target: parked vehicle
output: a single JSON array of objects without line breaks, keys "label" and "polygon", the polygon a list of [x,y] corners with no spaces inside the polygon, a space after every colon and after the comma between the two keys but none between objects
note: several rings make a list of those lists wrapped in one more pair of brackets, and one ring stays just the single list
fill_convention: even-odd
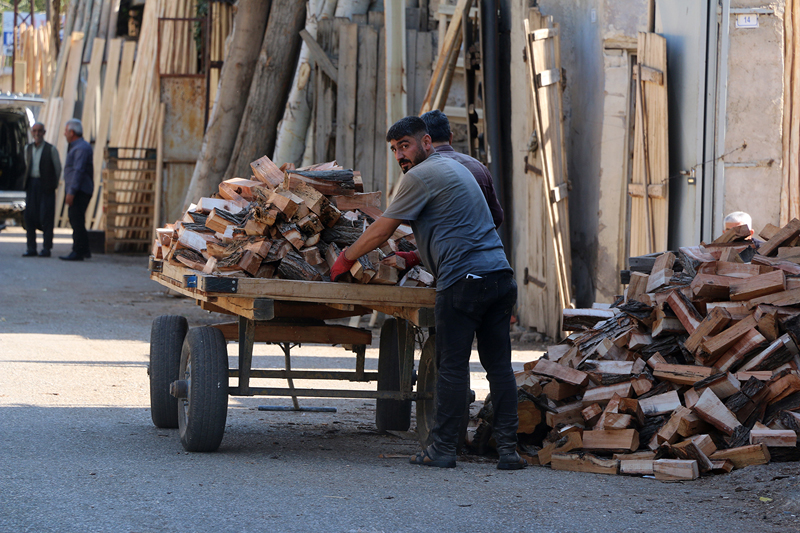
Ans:
[{"label": "parked vehicle", "polygon": [[34,113],[32,109],[44,105],[44,99],[30,96],[9,94],[0,94],[0,226],[8,219],[14,219],[16,223],[22,225],[25,206],[25,192],[23,186],[25,167],[24,149],[27,143],[32,141],[30,130],[35,121]]}]

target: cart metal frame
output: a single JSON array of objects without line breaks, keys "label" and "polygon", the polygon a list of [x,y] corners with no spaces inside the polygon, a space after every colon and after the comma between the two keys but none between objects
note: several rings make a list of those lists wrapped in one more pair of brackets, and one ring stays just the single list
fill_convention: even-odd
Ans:
[{"label": "cart metal frame", "polygon": [[[206,274],[151,257],[149,264],[150,278],[176,292],[193,299],[203,309],[236,316],[238,320],[210,326],[220,330],[226,341],[238,341],[238,368],[228,370],[228,378],[237,378],[237,386],[228,386],[228,396],[270,396],[291,397],[297,408],[297,397],[320,397],[412,401],[425,403],[432,410],[436,392],[429,387],[415,391],[414,358],[417,328],[427,328],[434,334],[435,289],[390,286],[233,277]],[[347,326],[326,324],[325,320],[364,315],[374,310],[380,311],[397,318],[397,349],[399,369],[399,388],[393,390],[373,390],[294,388],[294,379],[362,382],[379,381],[381,372],[365,371],[366,348],[372,343],[372,334],[369,330]],[[290,347],[303,343],[340,345],[356,354],[354,371],[293,370],[291,366]],[[282,345],[285,356],[284,369],[253,369],[253,347],[256,341]],[[252,386],[251,380],[261,378],[287,379],[287,388]],[[379,358],[384,356],[382,345]]]}]

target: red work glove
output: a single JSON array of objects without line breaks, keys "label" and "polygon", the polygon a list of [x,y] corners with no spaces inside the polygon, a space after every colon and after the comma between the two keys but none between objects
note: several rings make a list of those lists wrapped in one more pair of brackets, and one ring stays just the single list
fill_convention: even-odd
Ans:
[{"label": "red work glove", "polygon": [[339,255],[336,260],[330,272],[330,277],[331,281],[336,281],[338,277],[350,271],[351,267],[355,264],[356,260],[350,260],[345,257],[345,251],[343,250]]},{"label": "red work glove", "polygon": [[394,254],[401,258],[405,261],[406,269],[411,268],[419,264],[420,264],[420,257],[416,251],[408,252],[401,252],[399,251]]}]

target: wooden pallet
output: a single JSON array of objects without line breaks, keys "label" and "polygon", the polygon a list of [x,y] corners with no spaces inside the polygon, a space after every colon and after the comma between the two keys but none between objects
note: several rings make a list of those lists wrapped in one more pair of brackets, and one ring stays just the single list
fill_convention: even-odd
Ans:
[{"label": "wooden pallet", "polygon": [[140,149],[107,147],[105,151],[105,168],[103,172],[103,204],[106,217],[105,246],[106,253],[119,252],[147,252],[152,242],[155,211],[157,158],[155,149]]}]

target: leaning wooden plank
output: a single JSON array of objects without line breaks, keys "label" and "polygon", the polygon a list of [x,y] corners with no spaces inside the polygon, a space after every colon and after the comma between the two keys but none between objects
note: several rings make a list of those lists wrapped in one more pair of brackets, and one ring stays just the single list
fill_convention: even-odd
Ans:
[{"label": "leaning wooden plank", "polygon": [[768,464],[771,457],[766,445],[762,444],[750,445],[715,451],[709,458],[713,461],[728,460],[733,462],[735,468],[743,468],[750,465]]},{"label": "leaning wooden plank", "polygon": [[695,404],[693,408],[700,417],[727,435],[732,435],[741,424],[734,414],[724,405],[710,389],[706,389]]},{"label": "leaning wooden plank", "polygon": [[602,459],[593,455],[579,452],[577,453],[557,453],[552,455],[551,460],[551,468],[554,470],[561,470],[579,472],[584,472],[615,475],[619,474],[620,461],[613,459]]},{"label": "leaning wooden plank", "polygon": [[588,383],[589,377],[587,373],[564,366],[545,359],[539,359],[536,364],[531,370],[536,374],[545,375],[557,379],[570,384],[583,387]]},{"label": "leaning wooden plank", "polygon": [[662,481],[672,481],[693,480],[699,478],[699,471],[697,461],[693,460],[665,459],[660,459],[653,462],[653,469],[656,479]]}]

